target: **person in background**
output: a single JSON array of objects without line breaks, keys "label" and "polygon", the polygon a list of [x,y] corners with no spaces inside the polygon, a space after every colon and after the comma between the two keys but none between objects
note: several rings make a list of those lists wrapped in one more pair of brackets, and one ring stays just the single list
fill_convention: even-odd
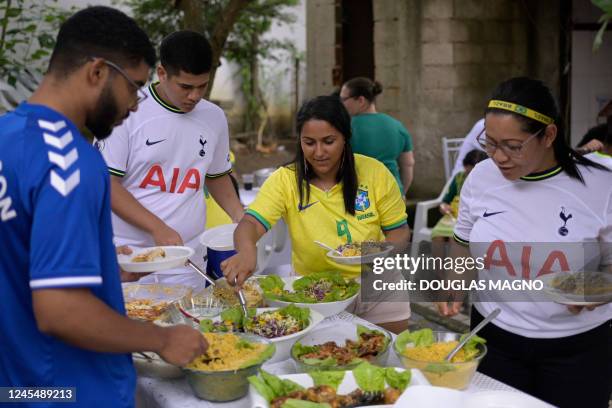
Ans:
[{"label": "person in background", "polygon": [[432,242],[440,244],[447,241],[453,237],[453,231],[458,213],[460,192],[464,182],[476,164],[488,157],[485,152],[479,149],[473,149],[462,160],[464,170],[455,175],[439,207],[440,212],[443,216],[434,227],[431,234]]},{"label": "person in background", "polygon": [[72,387],[73,407],[134,407],[136,379],[131,353],[137,351],[154,351],[171,364],[184,365],[206,351],[206,342],[198,331],[185,325],[162,327],[126,318],[119,270],[112,235],[109,176],[103,160],[81,133],[85,127],[102,142],[116,126],[137,109],[143,87],[155,62],[155,52],[145,32],[130,18],[118,10],[106,7],[90,7],[77,12],[61,25],[47,71],[41,83],[29,100],[0,118],[0,296],[6,311],[0,314],[0,385],[7,387]]},{"label": "person in background", "polygon": [[[333,247],[370,240],[391,242],[400,246],[408,243],[410,232],[406,220],[405,207],[398,187],[392,175],[384,165],[375,159],[353,153],[351,147],[351,118],[338,97],[320,96],[304,103],[297,115],[297,154],[293,162],[276,170],[265,182],[235,231],[234,238],[237,254],[222,263],[223,272],[230,283],[237,279],[239,285],[255,271],[257,257],[256,242],[282,218],[287,223],[292,245],[292,266],[298,275],[337,270],[346,278],[360,278],[361,265],[343,265],[335,263],[325,255],[327,251],[314,244],[315,239]],[[362,303],[358,300],[355,312],[363,318],[395,332],[405,329],[410,315],[409,302],[380,302]]]},{"label": "person in background", "polygon": [[579,142],[577,150],[591,160],[612,168],[612,130],[609,124],[601,124],[592,128],[584,135],[583,139]]},{"label": "person in background", "polygon": [[[224,113],[217,105],[202,99],[207,88],[212,61],[212,52],[208,40],[201,34],[191,31],[178,31],[165,37],[160,47],[160,63],[157,68],[159,82],[152,83],[145,92],[147,98],[136,113],[115,129],[110,137],[98,145],[111,174],[113,223],[116,242],[120,245],[147,247],[158,245],[187,245],[196,251],[191,260],[203,269],[203,250],[198,237],[205,231],[206,211],[203,191],[205,182],[207,190],[235,223],[241,218],[244,211],[236,193],[229,174],[232,169],[230,161],[228,124]],[[206,282],[188,267],[155,273],[142,279],[143,282],[161,282],[187,285],[199,290]]]},{"label": "person in background", "polygon": [[[480,162],[472,171],[461,189],[459,216],[455,228],[451,254],[456,257],[484,258],[484,267],[479,276],[508,281],[520,277],[529,281],[538,279],[552,271],[584,271],[586,252],[597,264],[586,270],[612,271],[612,172],[571,149],[567,144],[563,130],[563,120],[551,91],[543,82],[529,78],[519,77],[502,82],[494,91],[485,109],[485,130],[477,139],[491,159]],[[538,291],[522,294],[481,290],[471,312],[472,329],[497,308],[502,312],[478,334],[487,341],[487,352],[478,368],[480,372],[561,408],[587,407],[592,408],[607,408],[611,392],[612,354],[612,303],[588,306],[564,305],[543,297]],[[457,314],[461,306],[461,295],[455,292],[450,303],[438,302],[438,308],[444,316]],[[548,264],[550,259],[555,259],[553,266]]]},{"label": "person in background", "polygon": [[484,117],[483,119],[479,119],[465,137],[462,143],[456,158],[454,166],[451,173],[451,178],[456,176],[459,172],[463,171],[463,160],[470,151],[474,150],[478,150],[482,151],[482,148],[478,142],[477,138],[482,132],[484,128]]},{"label": "person in background", "polygon": [[386,114],[377,112],[376,105],[376,97],[382,93],[382,86],[379,82],[363,77],[357,77],[346,82],[342,87],[339,95],[342,102],[352,118],[351,122],[352,132],[351,145],[354,153],[360,154],[375,158],[384,164],[395,177],[403,197],[405,197],[413,180],[414,167],[415,163],[412,138],[401,122]]}]

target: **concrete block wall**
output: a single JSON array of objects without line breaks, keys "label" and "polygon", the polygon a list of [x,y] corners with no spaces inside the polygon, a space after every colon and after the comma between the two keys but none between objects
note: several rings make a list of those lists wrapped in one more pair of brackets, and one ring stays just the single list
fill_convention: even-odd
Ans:
[{"label": "concrete block wall", "polygon": [[[442,137],[463,137],[481,116],[489,95],[497,83],[513,76],[524,75],[540,77],[557,89],[559,80],[559,12],[555,0],[540,0],[536,2],[522,2],[510,0],[373,0],[375,77],[383,84],[383,93],[378,100],[378,109],[401,120],[413,136],[416,158],[415,179],[409,195],[412,199],[436,196],[444,183],[441,141]],[[316,19],[308,24],[307,71],[309,96],[331,91],[331,74],[334,62],[333,44],[333,0],[307,0],[307,17]]]}]

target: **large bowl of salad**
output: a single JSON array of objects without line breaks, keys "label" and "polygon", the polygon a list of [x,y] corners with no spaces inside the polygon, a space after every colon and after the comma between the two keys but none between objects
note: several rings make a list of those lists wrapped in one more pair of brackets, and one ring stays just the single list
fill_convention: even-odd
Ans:
[{"label": "large bowl of salad", "polygon": [[283,307],[292,304],[301,307],[306,307],[318,312],[325,317],[337,314],[348,308],[356,299],[360,290],[360,284],[354,280],[343,278],[339,272],[322,272],[300,277],[288,277],[282,278],[275,275],[269,275],[259,279],[259,283],[267,303],[271,306]]},{"label": "large bowl of salad", "polygon": [[249,308],[246,318],[240,307],[235,307],[224,311],[217,317],[200,321],[200,327],[202,332],[223,333],[231,332],[251,334],[266,338],[276,346],[276,352],[268,363],[272,363],[289,359],[291,348],[296,341],[300,339],[325,318],[319,313],[306,308],[291,305],[281,308]]}]

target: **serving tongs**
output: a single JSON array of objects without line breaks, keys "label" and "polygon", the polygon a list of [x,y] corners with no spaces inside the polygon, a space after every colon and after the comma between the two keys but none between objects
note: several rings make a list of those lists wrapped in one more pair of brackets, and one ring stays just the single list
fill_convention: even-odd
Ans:
[{"label": "serving tongs", "polygon": [[[188,259],[185,264],[189,266],[197,272],[208,282],[213,286],[216,286],[216,282],[210,278],[207,274],[194,263]],[[247,308],[246,299],[242,289],[237,290],[237,296],[241,307],[245,317],[248,316],[248,312]],[[236,278],[233,283],[236,284]]]}]

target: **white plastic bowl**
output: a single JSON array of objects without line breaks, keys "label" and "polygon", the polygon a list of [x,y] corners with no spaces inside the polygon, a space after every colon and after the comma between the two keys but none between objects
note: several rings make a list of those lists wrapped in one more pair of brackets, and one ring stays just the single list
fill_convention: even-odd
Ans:
[{"label": "white plastic bowl", "polygon": [[[307,307],[314,311],[316,311],[325,317],[333,316],[347,309],[356,299],[360,292],[358,292],[350,298],[344,300],[332,302],[306,303],[291,302],[278,300],[274,300],[266,298],[266,302],[271,306],[276,307],[284,307],[293,304],[299,307]],[[291,291],[293,291],[293,282],[301,277],[292,277],[280,277],[285,282],[284,289]]]},{"label": "white plastic bowl", "polygon": [[[267,361],[267,364],[286,360],[290,358],[290,351],[294,343],[309,332],[325,318],[318,312],[310,309],[310,322],[308,326],[299,332],[290,335],[274,338],[265,338],[276,346],[276,351],[273,357]],[[267,308],[257,308],[257,314],[278,309],[277,307],[271,307]],[[210,319],[214,322],[220,321],[220,315]]]}]

